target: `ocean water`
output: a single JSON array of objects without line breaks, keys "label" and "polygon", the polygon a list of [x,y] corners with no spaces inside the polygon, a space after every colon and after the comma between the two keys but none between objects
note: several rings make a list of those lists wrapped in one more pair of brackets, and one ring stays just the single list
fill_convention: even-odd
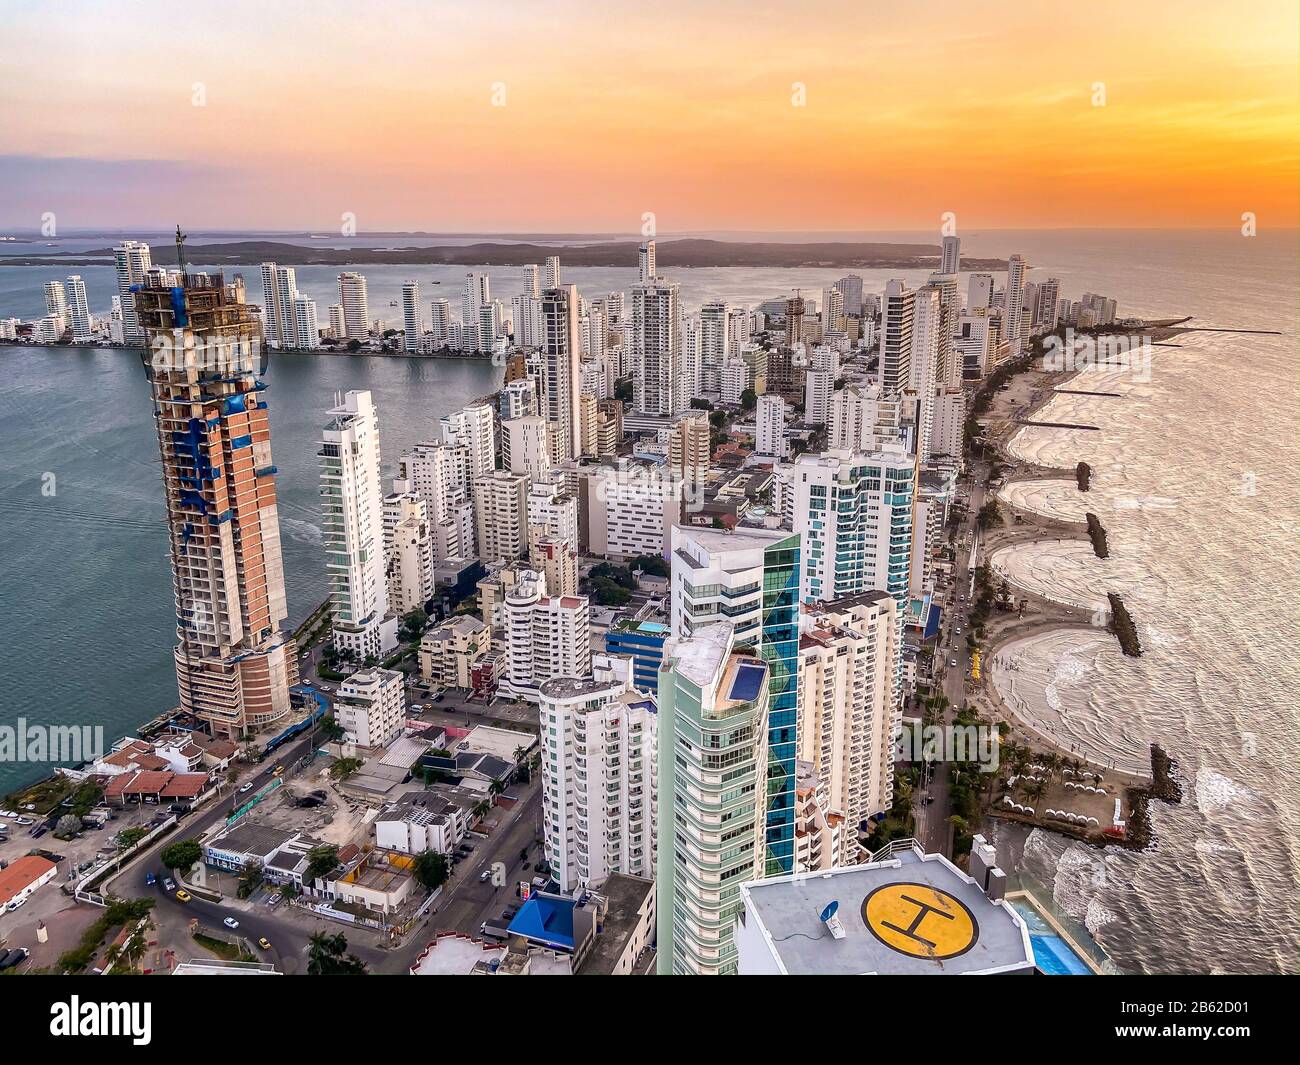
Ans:
[{"label": "ocean water", "polygon": [[[1104,631],[1050,632],[1010,644],[990,661],[990,677],[1009,703],[1040,731],[1093,758],[1128,768],[1143,767],[1148,743],[1158,741],[1177,759],[1185,793],[1181,806],[1154,806],[1155,845],[1148,852],[1098,851],[1036,830],[1024,843],[1021,866],[1052,886],[1058,903],[1087,925],[1122,970],[1141,972],[1295,972],[1300,965],[1300,937],[1297,933],[1297,705],[1300,626],[1297,622],[1297,428],[1295,262],[1283,253],[1242,262],[1235,287],[1220,287],[1220,264],[1207,248],[1204,267],[1168,274],[1170,290],[1183,293],[1179,309],[1209,325],[1280,330],[1283,336],[1195,333],[1154,350],[1149,379],[1113,372],[1083,374],[1076,387],[1121,392],[1121,398],[1060,396],[1044,408],[1042,419],[1096,423],[1100,433],[1029,427],[1012,440],[1012,451],[1037,463],[1070,469],[1081,459],[1093,467],[1090,493],[1070,500],[1066,485],[1042,501],[1047,512],[1087,502],[1108,529],[1111,559],[1093,560],[1089,547],[1045,540],[993,558],[1015,583],[1087,605],[1107,590],[1121,591],[1138,627],[1144,655],[1128,659]],[[1143,290],[1111,285],[1120,296]]]},{"label": "ocean water", "polygon": [[[1244,238],[1227,228],[1221,232],[1034,231],[963,234],[963,252],[981,257],[1023,252],[1039,277],[1059,276],[1064,296],[1093,290],[1116,297],[1123,315],[1196,318],[1196,325],[1277,330],[1283,335],[1191,334],[1155,352],[1150,380],[1124,382],[1122,399],[1061,397],[1047,413],[1068,411],[1102,432],[1026,429],[1016,448],[1046,465],[1093,464],[1092,504],[1102,502],[1114,563],[1103,571],[1078,552],[1043,546],[1044,572],[1059,575],[1062,598],[1093,597],[1110,570],[1122,575],[1146,654],[1125,659],[1108,636],[1087,632],[1031,640],[1010,648],[990,672],[1006,696],[1040,727],[1115,762],[1141,759],[1153,739],[1179,760],[1187,792],[1182,806],[1155,808],[1156,846],[1144,853],[1091,850],[1039,831],[1019,843],[1016,856],[1128,971],[1296,971],[1300,948],[1296,920],[1298,754],[1298,531],[1297,257],[1295,231]],[[13,664],[0,704],[0,725],[17,718],[102,723],[116,735],[174,702],[171,605],[156,453],[145,380],[136,356],[126,352],[0,348],[0,513],[6,549],[0,553],[0,636]],[[434,431],[438,416],[495,387],[500,371],[476,362],[296,356],[274,360],[270,373],[273,449],[279,470],[290,612],[299,619],[324,596],[316,514],[315,436],[335,390],[367,386],[377,393],[388,467],[406,444]],[[714,298],[750,305],[797,288],[815,294],[845,271],[698,268],[673,272],[688,308]],[[410,275],[456,304],[466,267],[367,267],[373,316],[395,316],[401,281]],[[70,271],[0,265],[0,317],[42,313],[41,283]],[[590,295],[631,285],[635,270],[565,269],[565,279]],[[299,286],[323,304],[334,302],[335,267],[299,267]],[[94,310],[105,311],[114,287],[107,267],[80,267]],[[518,288],[518,269],[491,268],[494,293],[506,301]],[[926,271],[860,271],[872,292],[893,275],[923,281]],[[28,770],[0,766],[0,789]],[[933,234],[894,233],[880,239],[933,240]],[[46,473],[55,475],[56,495],[41,495]]]}]

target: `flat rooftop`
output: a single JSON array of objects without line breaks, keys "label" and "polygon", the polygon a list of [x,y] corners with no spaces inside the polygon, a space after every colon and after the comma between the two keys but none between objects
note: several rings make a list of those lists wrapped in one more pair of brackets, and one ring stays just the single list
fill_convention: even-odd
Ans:
[{"label": "flat rooftop", "polygon": [[[896,853],[890,860],[826,871],[750,882],[741,886],[746,922],[757,922],[757,930],[788,975],[903,975],[1032,972],[1035,962],[1026,924],[1006,902],[991,900],[973,881],[940,855],[922,855],[916,850]],[[835,940],[819,915],[834,901],[846,936]]]}]

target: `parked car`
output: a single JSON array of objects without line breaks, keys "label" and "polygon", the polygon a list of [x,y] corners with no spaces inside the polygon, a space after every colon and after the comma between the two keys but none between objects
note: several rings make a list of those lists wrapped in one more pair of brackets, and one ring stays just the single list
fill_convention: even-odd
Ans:
[{"label": "parked car", "polygon": [[28,948],[24,947],[20,947],[8,951],[0,956],[0,972],[14,967],[19,964],[30,956],[30,952]]},{"label": "parked car", "polygon": [[22,898],[14,899],[7,904],[6,909],[9,912],[13,912],[26,903],[26,897]]},{"label": "parked car", "polygon": [[957,660],[954,656],[952,659],[951,657],[949,663],[951,667],[955,667],[959,664]]},{"label": "parked car", "polygon": [[15,824],[26,827],[34,824],[36,822],[32,818],[24,816],[17,816],[14,820]]}]

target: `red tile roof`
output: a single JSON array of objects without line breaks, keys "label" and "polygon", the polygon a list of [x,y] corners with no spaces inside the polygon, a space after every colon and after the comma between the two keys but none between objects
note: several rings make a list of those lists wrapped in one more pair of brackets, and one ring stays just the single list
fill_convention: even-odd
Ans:
[{"label": "red tile roof", "polygon": [[208,779],[206,774],[200,773],[188,773],[186,774],[174,774],[161,793],[163,798],[173,799],[184,798],[196,798],[204,789]]},{"label": "red tile roof", "polygon": [[20,892],[55,868],[55,863],[39,855],[28,855],[17,859],[6,868],[0,871],[0,906],[4,906]]}]

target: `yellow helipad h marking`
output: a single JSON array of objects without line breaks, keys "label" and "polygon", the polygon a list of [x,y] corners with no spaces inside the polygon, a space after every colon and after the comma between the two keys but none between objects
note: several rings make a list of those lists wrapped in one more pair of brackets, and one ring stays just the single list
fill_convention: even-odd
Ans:
[{"label": "yellow helipad h marking", "polygon": [[894,950],[910,956],[940,960],[957,956],[969,950],[978,941],[978,923],[969,909],[952,895],[927,885],[914,883],[896,883],[882,886],[867,896],[862,905],[862,917],[868,928],[882,943]]}]

